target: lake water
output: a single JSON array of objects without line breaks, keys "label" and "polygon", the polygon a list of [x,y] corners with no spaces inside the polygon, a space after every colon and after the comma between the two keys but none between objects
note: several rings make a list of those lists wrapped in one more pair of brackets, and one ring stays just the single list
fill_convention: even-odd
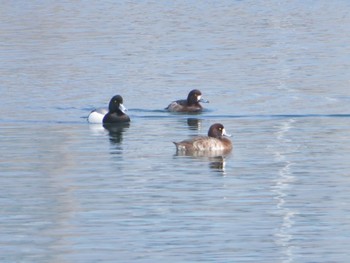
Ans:
[{"label": "lake water", "polygon": [[[3,3],[0,12],[0,174],[0,262],[350,262],[350,256],[350,22],[350,1],[269,1],[102,1],[15,1]],[[177,156],[173,142],[208,133],[209,126],[217,121],[223,123],[234,144],[234,151],[227,157]],[[110,131],[87,123],[86,118],[93,108],[107,105],[111,96],[122,94],[131,120],[130,126]],[[201,89],[204,98],[210,101],[203,113],[198,115],[170,114],[163,110],[172,100],[185,98],[190,89]]]}]

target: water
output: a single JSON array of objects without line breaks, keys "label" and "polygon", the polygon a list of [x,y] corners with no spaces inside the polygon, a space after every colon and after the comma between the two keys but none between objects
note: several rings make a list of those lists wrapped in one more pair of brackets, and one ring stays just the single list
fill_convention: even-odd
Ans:
[{"label": "water", "polygon": [[[332,2],[320,1],[285,2],[277,1],[164,2],[150,1],[131,2],[127,1],[97,3],[60,1],[3,3],[0,12],[0,92],[0,151],[0,258],[2,262],[283,262],[348,262],[350,234],[350,134],[350,91],[349,2],[337,0]],[[172,142],[204,134],[213,122],[221,122],[233,136],[234,149],[228,157],[203,157],[177,156]],[[95,107],[105,106],[114,94],[121,94],[132,121],[129,127],[112,131],[85,122],[89,111]],[[198,87],[209,102],[204,113],[197,115],[170,114],[162,110],[173,100],[185,98],[188,91]]]}]

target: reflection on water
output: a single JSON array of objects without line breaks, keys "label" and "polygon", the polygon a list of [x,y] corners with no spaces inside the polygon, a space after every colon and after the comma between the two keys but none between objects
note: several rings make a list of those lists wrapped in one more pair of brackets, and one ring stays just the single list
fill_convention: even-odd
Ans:
[{"label": "reflection on water", "polygon": [[112,154],[121,154],[123,149],[122,150],[123,133],[127,131],[131,124],[127,123],[122,123],[124,124],[110,124],[106,125],[98,124],[89,124],[89,128],[90,130],[92,135],[105,137],[106,139],[108,138],[111,145],[112,146],[111,151]]},{"label": "reflection on water", "polygon": [[228,158],[231,154],[230,152],[220,151],[210,151],[206,152],[200,151],[190,152],[180,151],[176,151],[175,157],[176,156],[189,157],[194,159],[208,163],[211,170],[222,173],[224,176],[225,172],[226,158]]},{"label": "reflection on water", "polygon": [[122,123],[120,124],[104,124],[103,127],[108,131],[109,135],[109,140],[111,145],[111,149],[110,153],[113,155],[117,155],[118,156],[123,153],[122,140],[123,142],[123,133],[129,128],[130,124],[128,123]]},{"label": "reflection on water", "polygon": [[294,209],[287,207],[288,201],[286,197],[288,193],[287,189],[291,187],[291,184],[295,181],[295,177],[293,176],[292,169],[294,163],[288,160],[288,153],[294,150],[294,148],[299,146],[294,142],[292,142],[288,135],[291,129],[293,129],[296,121],[293,119],[289,119],[276,126],[277,132],[276,130],[275,135],[279,148],[274,150],[274,154],[276,163],[280,163],[281,167],[278,172],[278,176],[272,189],[273,192],[277,201],[276,207],[282,217],[281,225],[277,228],[277,233],[275,234],[276,242],[281,248],[285,256],[287,262],[294,262],[293,246],[291,244],[293,237],[291,230],[294,224],[295,224],[294,219],[298,212],[294,207]]},{"label": "reflection on water", "polygon": [[187,123],[190,130],[199,130],[201,128],[202,120],[197,118],[187,118]]},{"label": "reflection on water", "polygon": [[123,123],[119,124],[103,124],[103,126],[109,133],[109,138],[111,143],[114,144],[119,144],[122,142],[123,138],[123,134],[130,126],[130,124],[128,123]]},{"label": "reflection on water", "polygon": [[88,127],[89,125],[89,130],[90,130],[92,135],[105,135],[107,131],[106,130],[101,124],[89,124]]},{"label": "reflection on water", "polygon": [[225,163],[226,165],[225,157],[223,156],[218,156],[216,157],[208,157],[209,161],[209,167],[213,170],[219,172],[221,172],[224,176],[225,172]]}]

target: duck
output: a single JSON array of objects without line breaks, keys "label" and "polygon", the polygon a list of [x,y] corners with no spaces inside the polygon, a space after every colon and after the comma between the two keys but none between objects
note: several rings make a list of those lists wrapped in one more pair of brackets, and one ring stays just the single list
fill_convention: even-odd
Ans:
[{"label": "duck", "polygon": [[224,127],[221,123],[216,123],[211,125],[208,131],[208,136],[198,136],[191,139],[184,140],[179,142],[173,142],[175,145],[178,152],[192,153],[201,152],[215,152],[219,153],[220,152],[225,154],[231,152],[233,146],[231,140],[226,137],[231,137],[231,135],[227,134]]},{"label": "duck", "polygon": [[200,112],[204,109],[203,108],[199,102],[207,103],[210,102],[201,98],[202,94],[200,90],[196,89],[190,91],[186,100],[185,99],[181,100],[177,100],[170,103],[165,109],[166,110],[170,112],[189,112],[187,113],[196,112]]},{"label": "duck", "polygon": [[118,95],[114,95],[111,99],[109,103],[109,107],[108,110],[104,108],[99,108],[92,111],[90,113],[88,117],[88,122],[91,123],[101,123],[105,124],[122,123],[126,123],[130,122],[130,119],[126,112],[127,111],[123,104],[123,100],[122,96]]}]

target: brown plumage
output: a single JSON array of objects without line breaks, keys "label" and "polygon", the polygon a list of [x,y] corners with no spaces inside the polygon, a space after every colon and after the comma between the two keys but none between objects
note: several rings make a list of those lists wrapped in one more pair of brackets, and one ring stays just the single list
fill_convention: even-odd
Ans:
[{"label": "brown plumage", "polygon": [[199,102],[202,102],[207,103],[209,102],[200,98],[202,94],[199,90],[195,89],[191,91],[190,91],[186,100],[180,100],[174,101],[168,105],[165,109],[168,111],[173,112],[201,112],[203,108],[200,104]]},{"label": "brown plumage", "polygon": [[229,139],[223,136],[230,136],[226,134],[224,126],[220,123],[216,123],[210,127],[208,132],[208,136],[198,136],[192,139],[185,140],[180,142],[173,142],[176,146],[177,151],[189,153],[200,152],[216,152],[229,153],[232,149],[232,143]]}]

